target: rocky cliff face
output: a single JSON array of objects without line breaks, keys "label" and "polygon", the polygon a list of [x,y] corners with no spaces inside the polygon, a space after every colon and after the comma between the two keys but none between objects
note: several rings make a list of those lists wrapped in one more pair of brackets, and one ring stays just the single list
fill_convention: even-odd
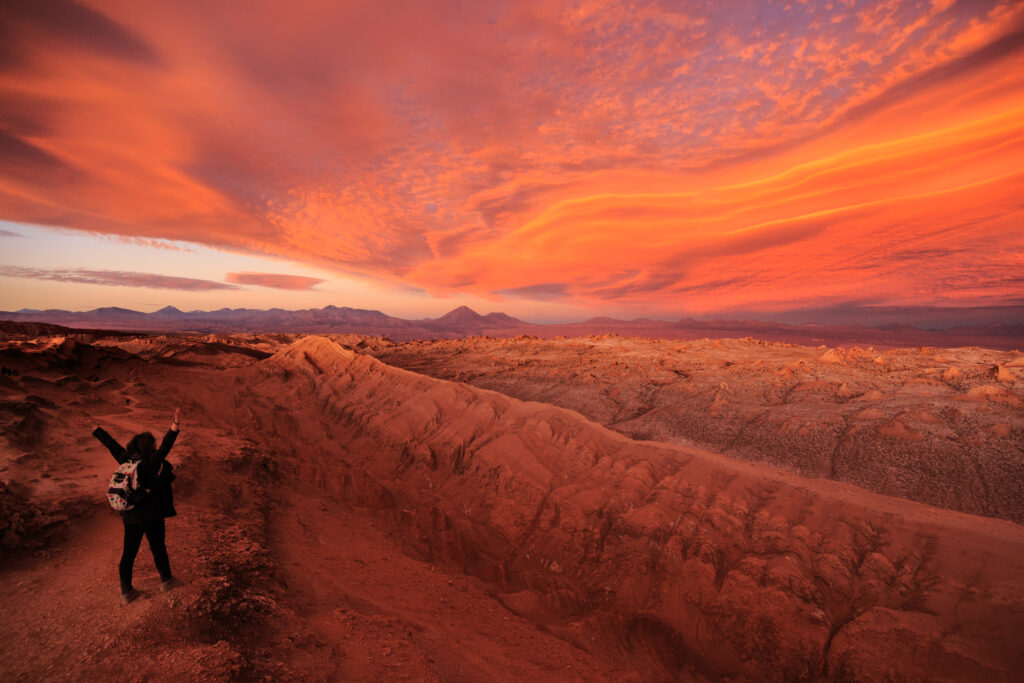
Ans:
[{"label": "rocky cliff face", "polygon": [[752,340],[729,339],[686,342],[608,337],[592,337],[569,340],[509,339],[475,339],[393,344],[367,351],[386,362],[444,379],[457,380],[526,400],[542,401],[568,408],[632,438],[696,445],[744,460],[764,462],[810,476],[845,481],[882,494],[903,497],[943,507],[1024,523],[1024,353],[974,348],[934,349],[813,348]]},{"label": "rocky cliff face", "polygon": [[[106,670],[127,653],[125,634],[155,630],[166,635],[164,648],[144,655],[146,672],[174,671],[192,679],[246,672],[279,680],[410,677],[428,680],[515,678],[533,680],[1012,680],[1024,666],[1019,645],[1024,626],[1024,526],[933,507],[680,444],[635,440],[564,408],[396,368],[368,356],[392,348],[380,339],[266,336],[5,342],[0,407],[0,558],[16,580],[0,584],[0,623],[13,624],[0,648],[0,669],[17,678],[75,677]],[[113,607],[120,522],[103,507],[101,486],[113,460],[89,435],[91,416],[122,436],[159,425],[179,402],[187,419],[173,456],[180,516],[171,525],[172,556],[190,584],[169,596],[149,597],[123,621],[95,624],[95,613]],[[759,394],[742,377],[776,378],[771,365],[784,355],[801,399],[781,406],[807,416],[852,405],[829,402],[825,379],[804,376],[834,366],[861,373],[860,361],[805,349],[759,346],[763,373],[715,354],[737,352],[732,343],[706,343],[678,368],[698,381],[740,365],[734,390],[709,398],[726,414]],[[635,356],[618,352],[611,364],[571,370],[614,383],[649,371]],[[492,368],[516,363],[526,388],[540,376],[562,377],[567,370],[538,362],[542,357],[491,356]],[[946,360],[963,374],[951,400],[962,401],[976,388],[967,364]],[[896,395],[855,408],[884,411]],[[560,340],[560,353],[579,351],[579,340]],[[898,374],[906,356],[882,356]],[[985,397],[988,414],[1004,405]],[[796,429],[792,443],[812,437]]]},{"label": "rocky cliff face", "polygon": [[283,455],[286,470],[340,499],[382,510],[410,551],[436,562],[450,563],[489,582],[509,606],[590,651],[614,652],[652,677],[737,677],[774,680],[806,680],[814,678],[1008,680],[1024,665],[1018,645],[1024,622],[1024,531],[1016,524],[970,516],[874,495],[849,485],[802,478],[765,466],[740,463],[697,449],[629,440],[570,411],[395,369],[323,338],[309,337],[234,375],[231,405],[224,405],[224,388],[195,396],[213,415],[262,437]]}]

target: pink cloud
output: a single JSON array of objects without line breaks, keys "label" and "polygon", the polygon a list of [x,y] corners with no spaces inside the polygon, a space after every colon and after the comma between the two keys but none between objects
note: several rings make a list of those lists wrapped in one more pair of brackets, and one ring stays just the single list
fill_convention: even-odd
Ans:
[{"label": "pink cloud", "polygon": [[233,272],[226,275],[228,282],[244,285],[254,285],[273,288],[292,290],[309,290],[326,280],[322,279],[296,275],[248,272]]},{"label": "pink cloud", "polygon": [[209,291],[238,289],[236,285],[194,278],[124,271],[94,270],[81,268],[61,269],[32,268],[7,265],[0,265],[0,276],[70,282],[86,284],[178,290],[183,291]]},{"label": "pink cloud", "polygon": [[[0,218],[151,240],[183,240],[246,253],[264,253],[446,294],[532,293],[592,306],[606,303],[655,310],[685,307],[792,306],[849,299],[869,285],[888,298],[966,297],[963,279],[995,284],[1021,247],[1005,218],[1023,187],[1006,168],[1019,155],[1020,119],[998,118],[1024,107],[1021,5],[1013,2],[762,3],[747,13],[696,1],[668,5],[612,0],[570,6],[531,0],[506,5],[448,2],[348,3],[323,0],[288,7],[266,0],[248,3],[243,14],[229,3],[108,3],[48,0],[5,7],[6,34],[0,56]],[[889,249],[906,255],[886,261],[854,255]]]}]

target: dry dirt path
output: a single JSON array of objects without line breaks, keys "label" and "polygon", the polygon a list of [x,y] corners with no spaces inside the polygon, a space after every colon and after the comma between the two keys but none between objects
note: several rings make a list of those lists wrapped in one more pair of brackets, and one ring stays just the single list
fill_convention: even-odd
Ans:
[{"label": "dry dirt path", "polygon": [[[563,408],[520,402],[503,395],[399,370],[312,336],[251,367],[218,366],[162,357],[161,361],[63,344],[58,351],[6,354],[21,375],[0,378],[0,475],[0,529],[14,529],[7,502],[53,514],[48,527],[18,522],[25,542],[0,549],[0,680],[172,680],[691,680],[699,671],[715,679],[858,680],[1014,680],[1019,666],[1024,540],[1017,524],[943,511],[692,449],[629,440]],[[171,565],[187,586],[161,595],[148,549],[137,560],[137,585],[146,595],[125,609],[118,605],[116,568],[122,530],[101,496],[114,461],[89,435],[89,413],[120,440],[140,429],[162,429],[177,403],[186,409],[186,424],[172,454],[178,515],[168,526]]]},{"label": "dry dirt path", "polygon": [[[72,473],[61,476],[61,484],[83,499],[95,492],[96,503],[67,524],[60,539],[40,550],[9,553],[0,559],[0,681],[91,680],[116,676],[125,680],[367,680],[467,681],[525,679],[543,681],[632,679],[627,673],[609,670],[589,655],[510,612],[477,581],[407,557],[370,512],[337,504],[278,476],[272,457],[239,435],[186,424],[169,459],[175,465],[178,517],[168,520],[167,542],[173,570],[187,585],[168,594],[158,593],[159,579],[145,542],[135,563],[135,585],[144,595],[130,606],[119,605],[117,575],[122,526],[117,515],[103,505],[102,487],[114,460],[91,438],[74,440],[82,446]],[[123,412],[97,415],[102,425],[122,440],[131,431],[163,422],[163,416],[147,408],[128,391],[118,396],[130,398]]]},{"label": "dry dirt path", "polygon": [[[287,585],[290,604],[306,627],[318,636],[320,646],[333,654],[329,659],[317,656],[316,650],[297,655],[294,664],[323,675],[348,680],[393,680],[462,681],[517,680],[552,681],[631,679],[622,671],[603,670],[592,657],[514,614],[489,595],[484,585],[471,577],[451,573],[403,554],[368,512],[319,498],[313,490],[287,487],[285,504],[274,514],[270,526],[270,546]],[[335,669],[317,668],[332,663]]]}]

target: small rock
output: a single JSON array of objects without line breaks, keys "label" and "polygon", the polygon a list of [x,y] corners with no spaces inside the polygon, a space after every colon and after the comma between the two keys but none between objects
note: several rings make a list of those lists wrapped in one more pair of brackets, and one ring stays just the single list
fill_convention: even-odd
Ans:
[{"label": "small rock", "polygon": [[1014,382],[1015,378],[1012,372],[1002,365],[997,365],[992,370],[993,377],[1000,382]]}]

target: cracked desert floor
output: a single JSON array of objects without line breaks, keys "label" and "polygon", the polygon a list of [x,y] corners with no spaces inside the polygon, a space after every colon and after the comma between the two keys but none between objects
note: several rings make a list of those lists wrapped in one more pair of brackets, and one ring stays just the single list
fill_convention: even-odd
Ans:
[{"label": "cracked desert floor", "polygon": [[[396,342],[362,336],[89,334],[43,338],[11,330],[0,346],[0,680],[99,679],[133,661],[126,680],[618,681],[703,680],[1012,681],[1024,667],[1024,353],[973,348],[815,348],[745,339],[670,341],[605,336]],[[144,597],[123,608],[117,601],[121,524],[103,496],[114,460],[90,434],[94,420],[122,441],[142,430],[163,434],[177,405],[183,410],[182,432],[172,453],[178,516],[167,522],[171,565],[186,587],[161,595],[148,548],[136,560],[136,584]]]}]

